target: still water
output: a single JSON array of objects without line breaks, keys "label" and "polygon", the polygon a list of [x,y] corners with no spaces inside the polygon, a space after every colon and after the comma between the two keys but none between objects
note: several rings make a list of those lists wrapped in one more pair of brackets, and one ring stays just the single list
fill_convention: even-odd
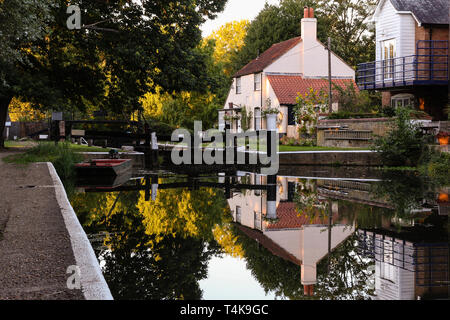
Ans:
[{"label": "still water", "polygon": [[177,299],[234,300],[317,299],[338,300],[373,299],[390,300],[437,299],[448,298],[449,279],[448,220],[450,188],[410,172],[386,172],[349,168],[281,168],[278,176],[265,176],[250,172],[237,172],[231,175],[220,174],[192,177],[161,172],[152,174],[136,173],[119,181],[103,183],[99,181],[78,183],[77,193],[71,195],[71,202],[95,250],[114,299],[145,299],[158,300]]}]

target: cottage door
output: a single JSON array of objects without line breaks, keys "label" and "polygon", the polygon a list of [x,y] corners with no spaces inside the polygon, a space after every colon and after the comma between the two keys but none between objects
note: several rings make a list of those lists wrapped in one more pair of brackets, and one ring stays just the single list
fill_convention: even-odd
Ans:
[{"label": "cottage door", "polygon": [[384,41],[383,40],[382,45],[383,69],[384,79],[392,80],[395,76],[395,67],[396,47],[396,43],[394,39],[391,40]]}]

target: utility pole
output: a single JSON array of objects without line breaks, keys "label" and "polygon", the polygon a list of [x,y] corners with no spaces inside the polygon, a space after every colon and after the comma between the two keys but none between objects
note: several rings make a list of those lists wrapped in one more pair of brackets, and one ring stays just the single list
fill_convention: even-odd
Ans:
[{"label": "utility pole", "polygon": [[331,60],[331,39],[332,38],[328,37],[328,66],[329,76],[328,74],[329,82],[329,111],[330,115],[333,111],[332,106],[332,79]]}]

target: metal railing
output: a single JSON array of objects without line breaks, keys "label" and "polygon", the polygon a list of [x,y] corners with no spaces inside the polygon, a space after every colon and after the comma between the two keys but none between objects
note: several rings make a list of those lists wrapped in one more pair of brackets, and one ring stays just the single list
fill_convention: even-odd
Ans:
[{"label": "metal railing", "polygon": [[373,259],[378,262],[386,263],[395,267],[415,273],[415,285],[421,287],[449,286],[449,247],[448,243],[410,243],[410,242],[363,230],[358,230],[358,250],[365,256]]},{"label": "metal railing", "polygon": [[436,40],[430,41],[422,40],[417,42],[415,55],[401,57],[359,64],[357,71],[357,83],[360,89],[374,89],[422,84],[443,84],[448,83],[448,58],[449,40]]}]

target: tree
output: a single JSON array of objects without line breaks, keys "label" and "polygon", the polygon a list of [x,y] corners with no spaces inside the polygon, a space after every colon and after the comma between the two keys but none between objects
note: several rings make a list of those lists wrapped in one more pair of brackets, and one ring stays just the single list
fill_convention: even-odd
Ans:
[{"label": "tree", "polygon": [[375,27],[369,20],[373,14],[378,0],[318,0],[317,5],[317,13],[322,19],[323,26],[329,36],[333,39],[332,44],[334,52],[350,65],[354,67],[359,63],[375,60]]},{"label": "tree", "polygon": [[413,122],[411,118],[411,114],[412,110],[408,108],[397,108],[395,122],[393,122],[390,131],[384,136],[379,136],[374,140],[372,149],[379,152],[383,165],[390,166],[417,166],[423,156],[426,149],[426,137],[422,132],[418,124]]},{"label": "tree", "polygon": [[204,43],[213,40],[215,46],[213,55],[215,62],[222,65],[224,73],[230,78],[233,74],[233,69],[232,62],[235,56],[244,45],[244,40],[247,33],[247,30],[250,24],[248,20],[243,20],[239,21],[234,21],[227,23],[216,30],[209,36],[204,39]]},{"label": "tree", "polygon": [[[281,0],[279,5],[269,5],[267,2],[264,7],[253,21],[249,24],[244,41],[244,45],[237,55],[233,58],[233,73],[239,70],[246,64],[255,58],[276,43],[295,37],[300,36],[301,31],[300,24],[300,20],[303,16],[304,12],[304,6],[311,6],[315,7],[316,0]],[[319,17],[318,29],[319,39],[325,39],[325,34],[322,27],[321,18]]]},{"label": "tree", "polygon": [[[11,51],[18,54],[12,58],[5,58],[3,54],[0,63],[3,80],[0,86],[0,116],[4,118],[12,97],[17,96],[46,108],[73,110],[82,110],[90,104],[121,114],[129,115],[140,107],[140,97],[159,86],[164,90],[170,92],[196,89],[205,92],[211,84],[205,69],[204,55],[196,49],[201,39],[200,25],[208,18],[213,18],[216,13],[222,11],[227,0],[142,1],[138,2],[121,0],[101,1],[72,1],[71,5],[79,5],[82,9],[83,27],[79,30],[69,30],[66,25],[66,0],[48,0],[48,5],[43,12],[37,1],[25,1],[23,5],[17,0],[4,0],[0,5],[2,38],[10,30],[26,35],[30,11],[36,13],[32,18],[37,30],[45,30],[32,37],[24,36],[22,41],[6,44]],[[10,19],[8,7],[16,5],[28,6],[17,12]],[[0,117],[0,132],[5,122]]]},{"label": "tree", "polygon": [[8,107],[14,95],[15,88],[14,87],[15,81],[11,81],[11,77],[15,77],[14,68],[15,64],[23,64],[27,62],[25,53],[21,49],[27,43],[31,43],[43,38],[46,32],[46,28],[49,21],[51,21],[51,0],[38,1],[24,0],[2,0],[0,3],[0,148],[4,147],[3,132],[7,114]]},{"label": "tree", "polygon": [[274,44],[301,35],[300,22],[304,15],[303,8],[307,6],[315,8],[315,16],[318,21],[317,37],[322,43],[326,43],[328,37],[332,37],[332,50],[354,68],[358,63],[373,60],[375,53],[375,30],[369,19],[373,14],[377,0],[330,0],[281,0],[279,6],[266,4],[248,28],[247,35],[244,40],[244,46],[234,60],[234,71],[238,70]]}]

